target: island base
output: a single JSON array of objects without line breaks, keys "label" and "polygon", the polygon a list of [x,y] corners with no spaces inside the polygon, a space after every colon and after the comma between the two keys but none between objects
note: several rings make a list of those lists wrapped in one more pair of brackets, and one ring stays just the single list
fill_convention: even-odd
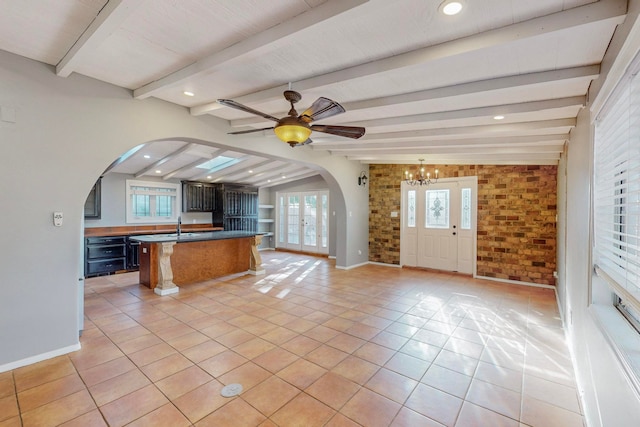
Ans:
[{"label": "island base", "polygon": [[[170,257],[170,265],[173,283],[180,286],[238,273],[250,271],[253,237],[227,239],[183,242],[173,245]],[[140,248],[140,283],[154,290],[161,279],[162,274],[160,270],[164,252],[163,243],[146,243],[142,242]],[[172,293],[178,292],[178,286],[160,290]],[[155,292],[161,295],[167,294]]]},{"label": "island base", "polygon": [[154,289],[154,293],[161,296],[164,296],[178,293],[179,291],[179,287],[175,286],[171,288],[167,289],[162,289],[157,286]]}]

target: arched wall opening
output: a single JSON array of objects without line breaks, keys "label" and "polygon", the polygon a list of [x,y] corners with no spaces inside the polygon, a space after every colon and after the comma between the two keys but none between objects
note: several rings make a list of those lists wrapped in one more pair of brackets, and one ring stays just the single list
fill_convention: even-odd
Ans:
[{"label": "arched wall opening", "polygon": [[[159,139],[176,139],[254,152],[269,158],[283,158],[307,164],[319,170],[333,193],[338,195],[332,208],[336,213],[336,265],[347,268],[368,261],[368,194],[356,182],[363,165],[307,147],[292,149],[285,144],[270,142],[259,136],[238,138],[227,135],[228,123],[210,116],[193,117],[185,108],[154,99],[134,100],[130,91],[75,74],[67,78],[56,77],[54,67],[0,51],[0,106],[10,105],[16,112],[15,123],[0,123],[1,140],[0,149],[0,196],[6,227],[2,242],[7,250],[0,259],[0,269],[3,273],[3,296],[0,300],[0,342],[4,343],[0,357],[0,372],[78,349],[78,282],[82,256],[81,246],[84,202],[95,181],[115,158],[138,144]],[[53,212],[64,212],[64,221],[61,227],[53,226]]]},{"label": "arched wall opening", "polygon": [[[101,177],[102,191],[102,201],[105,206],[102,210],[100,218],[85,218],[84,223],[86,228],[110,227],[132,225],[127,223],[124,191],[127,179],[178,184],[183,180],[198,180],[205,182],[247,183],[242,178],[236,179],[241,168],[245,173],[251,166],[243,166],[259,159],[261,164],[271,161],[279,165],[284,162],[316,171],[317,175],[307,178],[306,172],[301,179],[289,179],[283,184],[275,177],[269,185],[271,189],[294,188],[298,185],[305,185],[305,181],[312,181],[320,187],[314,188],[329,190],[331,195],[330,242],[330,256],[336,257],[336,248],[340,245],[336,236],[344,236],[345,229],[338,233],[337,228],[342,225],[346,210],[344,193],[338,181],[325,169],[305,161],[292,161],[287,158],[246,150],[239,146],[230,147],[216,142],[199,140],[188,137],[176,137],[174,138],[148,141],[130,148],[111,161],[106,162],[106,171],[96,176],[96,180]],[[211,180],[204,177],[194,178],[195,167],[181,175],[174,175],[175,170],[165,169],[167,162],[152,168],[145,167],[159,160],[165,161],[156,152],[170,150],[177,152],[191,151],[201,153],[208,150],[212,153],[211,158],[218,156],[235,157],[241,160],[230,167],[230,172],[225,174],[225,168],[215,173]],[[211,222],[211,214],[180,212],[184,224]],[[152,159],[146,161],[145,166],[141,166],[142,154],[153,153]],[[275,139],[268,139],[261,144],[280,144]],[[148,149],[158,142],[163,143],[161,147]],[[171,153],[166,157],[174,160],[176,156]],[[93,177],[85,184],[93,185]],[[201,158],[200,162],[204,163],[210,158]],[[296,150],[288,148],[284,152]],[[253,178],[247,175],[247,179]]]}]

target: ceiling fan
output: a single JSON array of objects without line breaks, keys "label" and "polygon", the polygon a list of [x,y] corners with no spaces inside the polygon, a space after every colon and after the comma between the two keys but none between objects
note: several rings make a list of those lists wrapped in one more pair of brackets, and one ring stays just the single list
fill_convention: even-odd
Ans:
[{"label": "ceiling fan", "polygon": [[232,100],[220,99],[216,101],[222,105],[260,116],[278,123],[272,127],[232,132],[228,134],[243,134],[273,129],[278,138],[292,147],[309,144],[313,141],[309,137],[312,131],[321,132],[356,139],[362,137],[365,133],[365,128],[360,127],[329,125],[315,125],[311,122],[346,112],[344,108],[335,101],[322,97],[318,98],[309,108],[299,115],[293,105],[302,99],[301,95],[297,92],[292,90],[285,90],[284,97],[292,105],[287,117],[278,118],[251,108]]}]

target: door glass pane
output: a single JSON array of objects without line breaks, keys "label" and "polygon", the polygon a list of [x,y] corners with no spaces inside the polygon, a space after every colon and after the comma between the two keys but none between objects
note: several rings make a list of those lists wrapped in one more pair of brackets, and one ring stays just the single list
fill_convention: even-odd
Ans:
[{"label": "door glass pane", "polygon": [[326,248],[328,244],[328,196],[324,193],[321,197],[321,247]]},{"label": "door glass pane", "polygon": [[416,190],[409,190],[407,194],[407,227],[416,227]]},{"label": "door glass pane", "polygon": [[288,236],[287,242],[290,244],[299,244],[300,242],[299,234],[300,226],[300,199],[298,195],[294,196],[288,196],[288,205],[287,214],[288,224],[287,231],[288,229],[287,238]]},{"label": "door glass pane", "polygon": [[285,221],[286,217],[285,200],[285,196],[279,196],[278,207],[279,210],[278,215],[278,243],[285,243]]},{"label": "door glass pane", "polygon": [[449,228],[449,189],[443,189],[441,190],[427,190],[425,193],[426,207],[425,228]]},{"label": "door glass pane", "polygon": [[461,229],[471,230],[471,188],[462,188],[461,193]]},{"label": "door glass pane", "polygon": [[304,245],[313,247],[317,246],[317,234],[316,230],[317,226],[317,195],[304,195],[304,221],[303,225],[304,229]]}]

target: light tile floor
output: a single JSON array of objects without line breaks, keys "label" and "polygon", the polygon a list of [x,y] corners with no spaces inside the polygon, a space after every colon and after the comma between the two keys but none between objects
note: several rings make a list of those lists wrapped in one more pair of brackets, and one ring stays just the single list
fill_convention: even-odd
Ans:
[{"label": "light tile floor", "polygon": [[[565,427],[584,426],[572,370],[553,290],[480,280],[454,274],[370,265],[348,270],[335,269],[333,260],[284,252],[262,252],[266,276],[239,275],[182,287],[177,295],[160,297],[137,283],[137,272],[86,280],[85,327],[80,351],[0,374],[0,426],[66,426],[306,426],[524,426]],[[220,395],[221,388],[230,383],[241,383],[244,391],[237,397],[225,398]]]}]

